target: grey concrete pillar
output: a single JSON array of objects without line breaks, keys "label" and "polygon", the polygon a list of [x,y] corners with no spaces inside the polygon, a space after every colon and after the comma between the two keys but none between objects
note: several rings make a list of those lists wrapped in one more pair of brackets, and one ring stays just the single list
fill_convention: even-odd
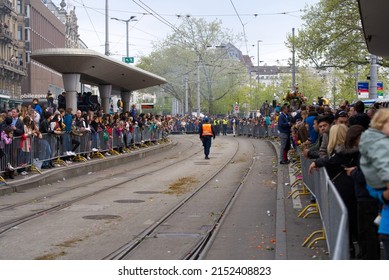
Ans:
[{"label": "grey concrete pillar", "polygon": [[130,102],[131,92],[121,92],[121,99],[123,103],[123,112],[127,112],[128,111],[129,113],[130,109]]},{"label": "grey concrete pillar", "polygon": [[63,74],[62,77],[63,77],[63,81],[66,94],[65,99],[66,97],[66,107],[68,108],[72,108],[74,114],[77,110],[77,91],[79,86],[80,80],[80,74]]},{"label": "grey concrete pillar", "polygon": [[102,109],[103,107],[103,112],[109,114],[110,110],[110,99],[112,87],[112,85],[99,85],[99,89],[101,101]]},{"label": "grey concrete pillar", "polygon": [[377,97],[377,86],[378,78],[377,71],[378,67],[377,60],[377,56],[372,54],[370,56],[370,73],[369,92],[369,99],[376,99]]}]

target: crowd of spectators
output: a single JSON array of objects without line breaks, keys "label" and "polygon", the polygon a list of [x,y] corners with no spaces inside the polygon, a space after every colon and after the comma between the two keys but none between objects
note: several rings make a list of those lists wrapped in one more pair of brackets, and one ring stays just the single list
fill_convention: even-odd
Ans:
[{"label": "crowd of spectators", "polygon": [[[376,106],[366,109],[363,101],[358,101],[351,105],[347,102],[342,102],[339,107],[335,110],[327,106],[303,106],[295,112],[289,112],[291,129],[292,146],[299,147],[304,157],[312,160],[309,170],[310,174],[319,168],[325,168],[331,180],[347,208],[349,225],[350,257],[354,258],[374,260],[380,259],[380,240],[383,245],[387,260],[389,256],[389,245],[388,241],[389,233],[388,198],[389,167],[386,153],[373,154],[373,150],[377,150],[379,137],[364,142],[360,140],[372,129],[384,139],[388,137],[383,133],[376,127],[377,119],[386,109]],[[370,159],[370,164],[375,161],[380,163],[375,170],[374,178],[381,183],[378,193],[371,191],[371,181],[367,177],[366,169],[362,164],[365,156]],[[379,226],[374,222],[381,218]],[[384,121],[389,124],[389,115]],[[359,250],[356,250],[356,243]]]},{"label": "crowd of spectators", "polygon": [[[90,110],[86,111],[76,110],[74,113],[72,108],[65,108],[60,107],[56,108],[50,107],[45,108],[36,97],[30,105],[22,106],[20,110],[17,107],[7,111],[0,112],[0,130],[1,134],[0,145],[0,157],[2,164],[1,169],[4,173],[5,178],[13,179],[15,175],[26,175],[28,174],[25,168],[20,168],[20,164],[27,165],[32,164],[27,160],[31,160],[28,156],[31,149],[31,138],[39,139],[40,145],[40,150],[48,154],[46,158],[50,158],[54,151],[52,151],[48,141],[44,139],[43,134],[55,135],[65,147],[64,156],[67,163],[71,162],[80,143],[76,136],[87,135],[90,151],[95,152],[99,151],[98,135],[102,132],[108,136],[107,144],[115,133],[123,142],[123,148],[129,148],[134,142],[133,134],[136,128],[141,131],[145,129],[152,129],[157,128],[166,133],[169,133],[171,119],[165,116],[157,115],[150,113],[137,113],[134,105],[129,112],[118,112],[111,114],[105,114],[100,111],[94,111]],[[12,141],[17,139],[18,143],[17,147],[13,146],[13,149],[21,150],[16,153],[18,159],[17,166],[12,166],[10,159],[12,154],[15,158],[15,153],[11,151]],[[56,167],[52,160],[47,160],[42,163],[43,169]],[[88,160],[90,160],[90,152],[82,155]],[[120,148],[119,153],[124,151]],[[107,151],[105,155],[109,155]]]},{"label": "crowd of spectators", "polygon": [[[372,156],[369,147],[374,147],[376,140],[360,141],[366,135],[380,135],[385,141],[389,136],[389,114],[377,119],[386,110],[373,107],[366,109],[363,101],[358,101],[351,105],[344,100],[336,110],[327,106],[303,105],[297,110],[293,111],[287,106],[266,106],[260,113],[252,113],[249,117],[225,116],[210,116],[217,135],[226,135],[228,129],[235,136],[235,127],[251,125],[264,127],[266,131],[280,131],[282,121],[282,133],[290,135],[290,139],[283,139],[287,148],[299,146],[304,157],[312,160],[309,171],[324,167],[347,208],[349,225],[350,257],[364,259],[380,259],[380,239],[383,244],[387,260],[389,256],[389,219],[388,208],[389,192],[387,188],[389,180],[389,167],[386,153]],[[3,164],[2,169],[6,178],[13,179],[16,171],[7,159],[8,148],[15,136],[21,138],[21,158],[25,157],[31,149],[31,136],[41,140],[43,134],[89,134],[92,152],[98,150],[97,132],[105,131],[110,139],[115,133],[123,139],[124,147],[132,146],[134,129],[158,128],[167,133],[175,132],[182,133],[197,133],[201,119],[193,116],[165,116],[148,113],[138,113],[134,104],[128,112],[104,113],[100,110],[94,111],[90,110],[86,111],[77,110],[73,112],[72,108],[52,107],[52,102],[47,109],[35,98],[31,105],[23,106],[20,111],[16,108],[0,113],[0,155]],[[75,137],[63,137],[67,147],[65,154],[70,161],[80,144]],[[289,163],[286,150],[281,153],[281,164]],[[55,167],[50,159],[41,164],[43,169]],[[372,181],[369,167],[375,160],[381,164],[374,165],[375,171]],[[22,175],[27,175],[27,170],[18,168],[17,172]],[[373,222],[381,215],[380,226]],[[381,183],[380,188],[371,185],[377,181]],[[284,124],[290,125],[290,130],[284,130]],[[356,242],[360,246],[357,254],[355,247]],[[44,145],[46,151],[50,154],[50,147]],[[89,154],[85,154],[86,159],[90,159]],[[370,172],[366,179],[365,172]]]}]

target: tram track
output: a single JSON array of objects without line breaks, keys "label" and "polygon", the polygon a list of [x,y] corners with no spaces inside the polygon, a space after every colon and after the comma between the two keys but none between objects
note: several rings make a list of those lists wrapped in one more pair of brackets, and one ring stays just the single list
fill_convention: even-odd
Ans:
[{"label": "tram track", "polygon": [[[255,161],[255,156],[256,152],[253,143],[244,146],[251,146],[241,152],[242,145],[239,145],[239,138],[228,138],[229,140],[220,146],[220,142],[216,141],[212,153],[214,156],[211,161],[198,160],[202,149],[194,147],[198,140],[197,138],[186,138],[184,147],[176,151],[179,157],[172,154],[163,157],[157,161],[149,161],[136,168],[138,169],[130,168],[132,178],[126,179],[128,176],[126,173],[111,179],[122,180],[115,184],[111,184],[103,189],[96,190],[67,200],[30,215],[26,215],[17,219],[9,220],[8,223],[0,223],[0,237],[5,241],[8,235],[4,235],[15,227],[24,223],[30,222],[22,229],[33,228],[42,224],[47,224],[50,220],[50,213],[59,213],[53,216],[63,219],[67,219],[66,213],[74,213],[75,209],[83,209],[93,201],[97,201],[92,197],[98,197],[99,194],[107,195],[103,193],[116,188],[122,192],[122,189],[126,184],[131,183],[132,187],[126,187],[127,192],[135,193],[139,192],[139,184],[135,183],[138,179],[138,183],[147,185],[158,172],[157,178],[162,174],[170,174],[170,170],[181,169],[177,166],[193,166],[194,170],[204,170],[209,169],[210,162],[214,165],[212,172],[205,172],[201,171],[200,184],[195,183],[195,187],[184,195],[167,195],[164,191],[160,191],[163,200],[167,206],[161,205],[157,208],[162,210],[153,214],[145,212],[144,218],[137,218],[135,221],[131,218],[129,226],[125,224],[127,220],[122,219],[120,229],[131,229],[111,245],[107,247],[104,254],[104,250],[98,250],[100,257],[97,259],[132,259],[131,254],[139,250],[142,251],[144,244],[151,240],[156,241],[170,235],[173,237],[178,234],[177,239],[188,236],[195,237],[188,248],[177,257],[171,255],[171,259],[201,259],[218,230],[218,225],[222,223],[224,217],[233,203],[235,197],[244,183],[245,179],[250,172],[251,167]],[[193,211],[187,208],[198,197],[209,195],[210,189],[215,188],[212,184],[221,179],[231,172],[229,165],[234,169],[239,162],[241,161],[239,177],[229,189],[223,190],[226,194],[222,201],[213,209],[211,218],[207,217],[213,222],[208,221],[204,222],[204,232],[199,233],[185,232],[171,233],[167,231],[168,225],[174,225],[178,215],[182,215],[183,212]],[[54,239],[50,242],[54,247],[43,249],[45,251],[38,252],[31,256],[32,258],[45,259],[48,255],[52,254],[54,259],[63,258],[62,252],[56,253],[67,242],[56,241]],[[72,232],[70,237],[64,237],[61,239],[71,243],[76,240],[91,239],[81,246],[85,246],[92,241],[91,237],[94,236],[93,240],[98,241],[97,236],[100,235],[99,230],[96,234],[89,235],[94,230],[85,228],[79,232]],[[71,259],[80,254],[67,247],[65,255]],[[227,154],[216,151],[224,151],[223,146],[227,144],[232,148]],[[0,213],[12,209],[12,205],[7,207],[0,209]],[[242,153],[246,155],[244,161],[245,161],[243,171],[243,159],[239,159],[239,153],[242,158]],[[89,181],[87,182],[98,182],[104,175]],[[94,255],[82,253],[83,258],[88,258]],[[129,241],[120,246],[121,242],[126,241],[126,236],[130,237]],[[168,183],[164,181],[161,186],[162,190]],[[154,186],[142,190],[156,190]],[[107,255],[107,252],[115,248],[119,248]],[[103,200],[98,203],[103,205],[107,203]],[[44,218],[35,222],[35,218],[43,217]],[[141,211],[142,208],[136,207],[135,211]],[[84,200],[89,200],[87,202],[76,203]],[[230,185],[224,182],[220,185]],[[79,187],[83,186],[84,184],[75,185]],[[48,198],[46,194],[42,199]],[[144,211],[150,211],[146,207]],[[67,192],[62,190],[62,194]],[[149,259],[154,259],[152,255]],[[52,193],[53,197],[57,194]],[[165,180],[174,180],[173,178]],[[115,214],[121,214],[117,211]],[[128,216],[124,214],[123,218]],[[86,246],[84,249],[89,250]],[[46,252],[53,252],[49,254]],[[48,218],[44,217],[45,214]]]},{"label": "tram track", "polygon": [[[145,176],[149,176],[163,168],[170,168],[187,160],[201,152],[200,149],[193,151],[194,141],[191,141],[189,147],[187,145],[177,153],[188,152],[189,150],[189,155],[185,156],[181,159],[170,164],[166,164],[166,160],[163,167],[159,166],[153,170],[151,170],[146,173],[142,172],[142,173],[131,178],[104,188],[90,192],[67,201],[64,201],[58,204],[35,212],[31,214],[9,220],[4,222],[0,222],[0,236],[14,228],[22,224],[33,220],[47,214],[64,209],[75,203],[121,186],[129,183]],[[80,183],[68,188],[52,192],[17,203],[0,208],[0,213],[12,210],[16,208],[34,203],[38,203],[42,201],[46,201],[50,198],[68,193],[72,191],[88,185],[92,185],[102,179],[102,177],[98,177],[87,181],[89,182]],[[130,169],[126,169],[123,171],[130,171],[135,172],[153,164],[147,163]],[[118,173],[114,174],[112,175],[117,175]]]},{"label": "tram track", "polygon": [[[226,160],[224,164],[197,188],[195,192],[192,193],[173,208],[156,222],[147,228],[129,242],[103,258],[106,260],[118,260],[127,259],[127,256],[141,247],[143,243],[157,236],[159,231],[163,231],[162,227],[166,224],[172,223],[169,220],[180,211],[192,200],[202,192],[208,188],[210,188],[212,181],[224,171],[225,171],[227,166],[235,160],[240,150],[239,141],[235,140],[237,144],[237,147],[234,153],[229,160]],[[248,167],[242,175],[237,185],[233,189],[230,195],[225,202],[225,204],[218,213],[218,217],[214,220],[213,224],[209,226],[205,233],[198,235],[202,237],[195,241],[189,249],[181,255],[180,259],[192,260],[201,259],[206,252],[205,252],[214,235],[217,231],[217,227],[219,226],[228,210],[232,205],[236,196],[243,185],[255,161],[255,157],[252,157],[252,160]],[[250,143],[255,155],[255,148],[252,142]],[[197,235],[193,233],[193,237]]]}]

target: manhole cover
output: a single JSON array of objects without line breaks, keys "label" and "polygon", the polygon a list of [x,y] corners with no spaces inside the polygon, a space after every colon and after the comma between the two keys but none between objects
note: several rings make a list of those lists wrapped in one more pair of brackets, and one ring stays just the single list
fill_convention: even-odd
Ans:
[{"label": "manhole cover", "polygon": [[194,162],[194,165],[210,165],[210,163],[208,162]]},{"label": "manhole cover", "polygon": [[146,201],[143,200],[128,199],[126,200],[117,200],[113,202],[120,203],[141,203]]},{"label": "manhole cover", "polygon": [[137,191],[133,193],[144,194],[156,194],[161,192],[155,191]]},{"label": "manhole cover", "polygon": [[194,238],[200,237],[203,235],[199,233],[194,233],[176,232],[172,232],[170,233],[158,233],[153,236],[157,238],[160,237],[180,237],[178,236],[185,237],[196,237]]},{"label": "manhole cover", "polygon": [[83,216],[84,219],[99,220],[108,220],[117,219],[121,218],[121,216],[115,215],[90,215],[88,216]]}]

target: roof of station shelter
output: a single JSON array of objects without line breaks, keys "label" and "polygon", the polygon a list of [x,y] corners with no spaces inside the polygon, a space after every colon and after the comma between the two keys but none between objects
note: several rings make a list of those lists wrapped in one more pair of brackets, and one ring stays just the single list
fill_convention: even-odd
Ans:
[{"label": "roof of station shelter", "polygon": [[32,51],[31,58],[62,74],[80,74],[80,82],[91,85],[112,85],[112,90],[124,92],[137,90],[167,83],[165,79],[157,75],[99,53],[93,50],[87,49],[55,48],[43,49]]},{"label": "roof of station shelter", "polygon": [[389,57],[389,34],[387,30],[387,17],[389,6],[389,1],[385,0],[377,0],[373,1],[369,0],[358,0],[359,6],[359,10],[365,39],[369,52],[376,55],[385,57]]}]

